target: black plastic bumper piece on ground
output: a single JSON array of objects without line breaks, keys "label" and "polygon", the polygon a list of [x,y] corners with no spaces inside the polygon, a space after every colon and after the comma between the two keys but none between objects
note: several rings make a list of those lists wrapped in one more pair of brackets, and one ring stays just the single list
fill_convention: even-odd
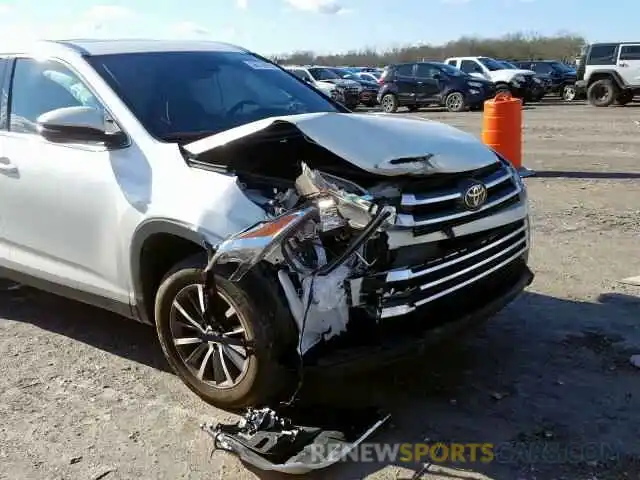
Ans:
[{"label": "black plastic bumper piece on ground", "polygon": [[534,276],[533,272],[524,263],[516,269],[517,274],[506,288],[500,289],[502,293],[487,303],[476,308],[471,312],[433,328],[426,329],[419,338],[412,335],[380,345],[369,345],[350,348],[342,348],[338,351],[318,357],[315,363],[306,365],[305,370],[312,374],[331,375],[344,375],[350,372],[368,370],[391,364],[414,356],[418,356],[426,352],[427,348],[443,341],[462,331],[479,326],[500,311],[522,293],[525,288],[532,283]]}]

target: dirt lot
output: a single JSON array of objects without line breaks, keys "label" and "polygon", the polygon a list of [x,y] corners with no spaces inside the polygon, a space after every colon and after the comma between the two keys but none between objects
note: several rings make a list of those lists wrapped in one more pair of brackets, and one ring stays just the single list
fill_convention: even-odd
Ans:
[{"label": "dirt lot", "polygon": [[[495,462],[457,465],[468,470],[432,467],[426,478],[471,478],[524,479],[610,479],[640,478],[640,371],[629,363],[630,354],[640,353],[640,289],[619,284],[618,279],[640,274],[640,129],[633,120],[640,119],[640,105],[603,109],[546,103],[524,111],[526,165],[540,174],[527,180],[532,203],[534,228],[532,266],[537,276],[529,291],[474,336],[398,369],[316,388],[352,399],[375,398],[394,414],[393,427],[375,436],[379,442],[418,442],[422,440],[519,446],[519,450],[502,450]],[[0,479],[173,479],[256,478],[260,474],[247,470],[233,458],[217,451],[210,459],[211,440],[197,428],[200,422],[231,417],[200,402],[168,370],[150,328],[78,304],[24,288],[15,288],[4,282],[0,294]],[[345,463],[327,471],[316,478],[410,478],[421,465],[384,463]],[[476,134],[480,131],[481,113],[452,114],[426,111],[419,115],[447,122]],[[562,461],[562,452],[569,448],[572,461]]]}]

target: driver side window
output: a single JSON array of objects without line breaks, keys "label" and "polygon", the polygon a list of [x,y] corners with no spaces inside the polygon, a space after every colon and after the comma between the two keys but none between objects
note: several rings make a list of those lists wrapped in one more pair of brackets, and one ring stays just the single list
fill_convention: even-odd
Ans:
[{"label": "driver side window", "polygon": [[70,70],[59,62],[53,61],[39,61],[27,58],[20,58],[16,60],[12,81],[10,103],[9,130],[22,133],[37,133],[36,122],[40,115],[59,108],[79,106],[87,106],[102,110],[100,103],[86,85]]}]

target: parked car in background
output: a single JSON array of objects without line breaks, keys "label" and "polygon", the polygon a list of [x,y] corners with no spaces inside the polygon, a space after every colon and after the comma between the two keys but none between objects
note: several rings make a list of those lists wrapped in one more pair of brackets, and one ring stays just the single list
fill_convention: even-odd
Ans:
[{"label": "parked car in background", "polygon": [[374,67],[345,67],[345,69],[349,70],[355,73],[368,72],[380,72],[381,70],[380,68]]},{"label": "parked car in background", "polygon": [[[329,371],[366,360],[372,366],[423,349],[428,342],[472,330],[514,300],[534,278],[528,264],[530,240],[529,212],[526,185],[509,162],[474,136],[444,123],[383,115],[356,115],[262,57],[235,46],[206,41],[94,40],[27,43],[0,51],[1,128],[2,172],[0,179],[0,273],[4,277],[112,311],[153,327],[169,365],[191,390],[214,406],[230,409],[278,404],[295,391],[308,367]],[[89,332],[95,326],[88,317],[82,328]]]},{"label": "parked car in background", "polygon": [[[533,97],[533,101],[540,101],[545,95],[551,91],[552,82],[548,75],[540,74],[536,72],[535,77],[539,82],[541,87],[539,93]],[[514,70],[522,70],[517,65],[511,62],[503,60],[496,60],[507,69]]]},{"label": "parked car in background", "polygon": [[382,74],[382,71],[378,72],[379,71],[375,71],[371,72],[360,72],[356,74],[361,78],[361,79],[378,83]]},{"label": "parked car in background", "polygon": [[535,71],[538,76],[548,79],[547,91],[552,94],[559,95],[564,101],[572,101],[577,98],[577,94],[575,85],[576,81],[576,70],[559,61],[553,60],[528,60],[512,62],[519,68]]},{"label": "parked car in background", "polygon": [[320,90],[325,91],[329,91],[331,96],[344,104],[347,108],[352,109],[356,108],[361,100],[359,99],[362,88],[359,83],[353,80],[344,79],[327,67],[321,66],[286,66],[285,68],[300,78],[315,86]]},{"label": "parked car in background", "polygon": [[313,76],[308,72],[307,68],[298,66],[289,65],[285,65],[282,67],[297,77],[311,85],[326,95],[335,100],[340,101],[344,99],[339,98],[338,90],[336,85],[332,83],[315,80]]},{"label": "parked car in background", "polygon": [[445,63],[457,68],[470,75],[490,81],[494,83],[498,92],[503,91],[509,92],[514,96],[522,99],[524,101],[534,101],[539,100],[544,93],[541,82],[535,77],[535,72],[528,70],[507,68],[495,59],[488,57],[454,57],[446,59]]},{"label": "parked car in background", "polygon": [[481,108],[485,100],[492,98],[495,94],[495,88],[492,82],[487,80],[473,77],[452,66],[437,62],[417,62],[391,65],[386,67],[380,79],[381,86],[378,96],[378,100],[385,112],[391,113],[397,111],[398,107],[407,106],[412,112],[419,108],[435,104],[443,106],[450,112],[459,112],[468,109]]},{"label": "parked car in background", "polygon": [[362,88],[359,97],[360,102],[366,106],[371,107],[377,105],[377,96],[380,86],[377,81],[366,80],[360,77],[359,74],[347,69],[338,67],[326,67],[334,72],[343,79],[356,81]]},{"label": "parked car in background", "polygon": [[635,95],[640,94],[640,41],[638,42],[626,42],[596,43],[584,46],[578,62],[576,87],[578,91],[586,93],[587,100],[594,106],[605,107],[615,103],[622,105],[630,103]]}]

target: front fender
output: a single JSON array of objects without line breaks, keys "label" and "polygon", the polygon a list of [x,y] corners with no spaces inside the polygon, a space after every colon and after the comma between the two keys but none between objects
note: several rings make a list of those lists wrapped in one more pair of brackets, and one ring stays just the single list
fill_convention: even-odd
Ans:
[{"label": "front fender", "polygon": [[152,236],[158,234],[168,234],[192,242],[207,251],[222,241],[223,239],[210,232],[191,224],[168,218],[150,218],[143,221],[134,231],[130,245],[129,258],[133,290],[132,307],[137,308],[141,321],[150,322],[144,307],[144,297],[141,261],[142,250],[145,243]]}]

